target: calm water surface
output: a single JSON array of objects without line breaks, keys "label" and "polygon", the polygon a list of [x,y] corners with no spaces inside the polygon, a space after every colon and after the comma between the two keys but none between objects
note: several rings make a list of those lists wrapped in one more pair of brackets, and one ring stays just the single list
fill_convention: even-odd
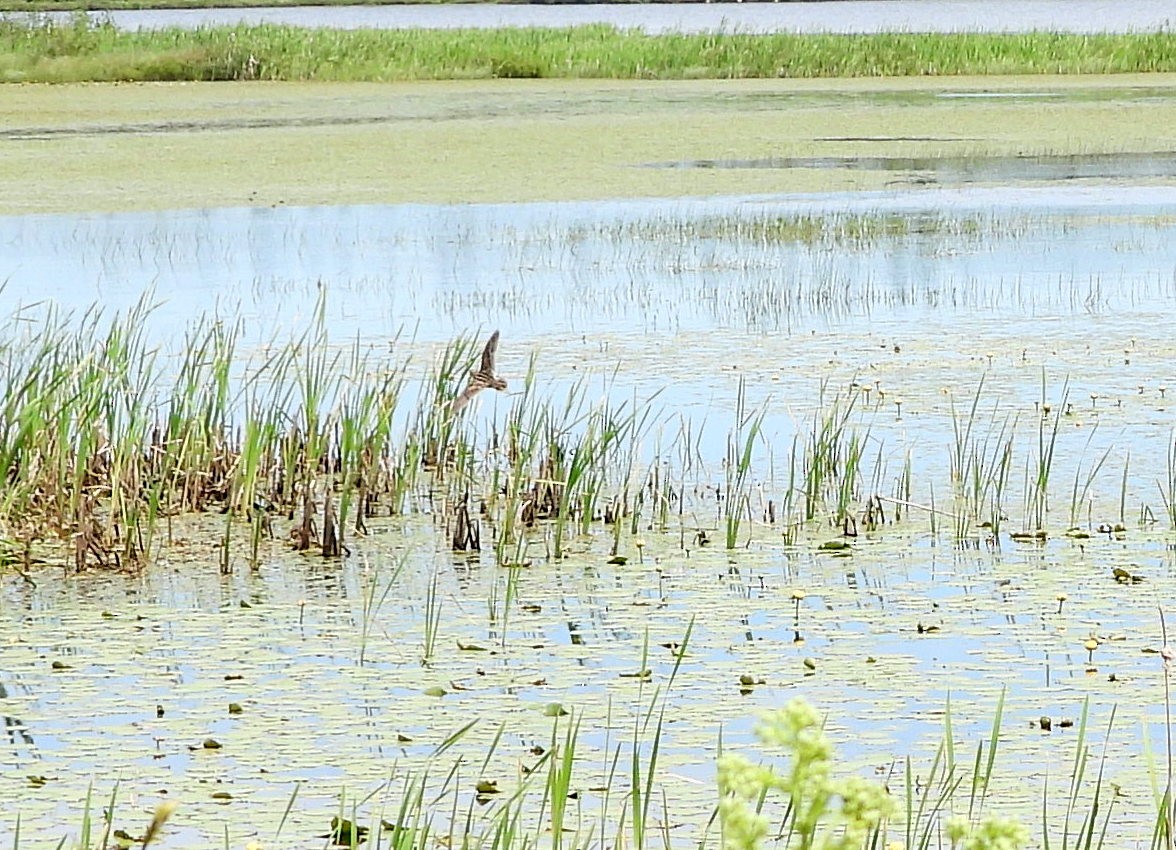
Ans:
[{"label": "calm water surface", "polygon": [[[147,329],[167,356],[193,316],[210,311],[243,318],[246,354],[301,330],[323,296],[332,342],[407,357],[418,380],[440,343],[471,330],[502,329],[499,371],[516,382],[537,356],[539,391],[556,395],[585,374],[593,397],[656,398],[642,457],[672,443],[683,418],[696,424],[700,462],[689,474],[689,509],[624,565],[609,564],[609,533],[576,540],[568,560],[548,562],[538,541],[503,620],[508,575],[491,557],[455,558],[429,514],[378,518],[338,563],[291,554],[278,536],[258,569],[217,575],[218,515],[177,522],[166,558],[142,575],[74,576],[57,567],[0,576],[0,710],[6,723],[0,765],[0,844],[12,845],[20,811],[20,847],[51,847],[78,828],[88,787],[104,802],[118,783],[117,826],[135,833],[160,798],[183,803],[161,847],[242,846],[315,847],[341,805],[359,804],[362,818],[392,815],[411,770],[442,778],[460,757],[459,818],[472,805],[476,830],[489,830],[500,803],[474,806],[472,784],[496,739],[484,776],[512,789],[553,733],[550,702],[576,709],[585,730],[576,774],[576,817],[619,811],[627,778],[606,798],[608,763],[675,667],[670,649],[694,619],[690,653],[669,693],[655,819],[675,844],[695,844],[711,811],[716,745],[747,747],[753,714],[801,694],[820,708],[847,764],[884,779],[908,752],[926,769],[950,692],[956,738],[968,754],[987,733],[1001,690],[1008,690],[993,804],[1039,825],[1044,776],[1060,788],[1074,755],[1075,733],[1034,729],[1037,717],[1076,718],[1090,699],[1092,743],[1100,748],[1112,705],[1120,712],[1109,739],[1108,778],[1123,789],[1110,831],[1120,843],[1146,843],[1153,816],[1142,741],[1162,715],[1156,608],[1176,597],[1176,550],[1164,516],[1163,489],[1176,413],[1171,317],[1176,311],[1176,187],[1075,182],[1065,186],[970,186],[848,195],[580,204],[233,209],[143,214],[0,217],[0,309],[35,324],[49,303],[67,311],[124,310],[148,292],[159,302]],[[715,496],[741,378],[751,407],[765,409],[764,437],[754,453],[757,493],[780,498],[793,439],[807,435],[822,395],[855,385],[860,402],[852,423],[867,444],[864,492],[890,496],[909,465],[914,503],[948,505],[954,420],[981,388],[977,435],[1015,434],[1007,528],[1021,528],[1024,488],[1041,432],[1041,403],[1062,412],[1047,544],[961,544],[924,509],[857,539],[848,559],[816,551],[840,531],[822,526],[797,545],[785,545],[778,529],[754,523],[750,543],[732,553],[696,542],[700,528],[717,535]],[[486,394],[473,414],[480,429],[503,421],[512,397]],[[431,596],[443,607],[435,659],[421,664]],[[479,724],[442,758],[430,754],[472,719]],[[1099,534],[1097,525],[1123,519],[1125,534]],[[1134,585],[1114,581],[1115,566],[1144,578]],[[1092,662],[1082,644],[1092,633],[1102,641]],[[1092,536],[1065,538],[1072,519]],[[741,694],[743,674],[764,682]]]}]

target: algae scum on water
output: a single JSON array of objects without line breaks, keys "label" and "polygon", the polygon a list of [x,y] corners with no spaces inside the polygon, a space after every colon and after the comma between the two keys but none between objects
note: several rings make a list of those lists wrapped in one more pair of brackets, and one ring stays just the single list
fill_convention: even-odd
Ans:
[{"label": "algae scum on water", "polygon": [[[27,848],[98,840],[108,825],[139,838],[160,800],[178,801],[159,846],[302,847],[346,839],[338,818],[367,827],[367,846],[718,845],[715,760],[721,751],[766,756],[752,731],[756,713],[801,696],[817,708],[844,770],[883,782],[900,804],[887,835],[913,848],[954,815],[1007,814],[1057,841],[1104,829],[1117,843],[1150,841],[1164,779],[1160,609],[1173,595],[1176,512],[1176,393],[1167,320],[1176,300],[1171,190],[1073,187],[747,200],[514,206],[249,210],[0,220],[0,243],[21,246],[21,264],[5,269],[0,448],[4,462],[0,709],[6,720],[0,839]],[[495,370],[509,385],[451,412],[492,330],[501,331]]]}]

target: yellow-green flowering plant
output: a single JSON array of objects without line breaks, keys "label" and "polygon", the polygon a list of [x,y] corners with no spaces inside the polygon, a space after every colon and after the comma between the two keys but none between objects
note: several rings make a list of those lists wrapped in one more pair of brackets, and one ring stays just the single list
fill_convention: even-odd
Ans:
[{"label": "yellow-green flowering plant", "polygon": [[[902,850],[901,842],[886,842],[885,829],[899,809],[884,784],[858,776],[835,778],[833,771],[833,747],[814,708],[801,699],[794,699],[783,708],[765,715],[755,729],[761,744],[791,756],[782,770],[771,764],[753,762],[739,753],[725,753],[718,762],[719,808],[723,850],[759,850],[772,828],[763,806],[772,795],[782,795],[785,810],[786,846],[807,850],[865,850],[882,846]],[[1028,841],[1028,832],[1019,822],[993,817],[975,825],[965,818],[950,818],[945,826],[953,850],[1021,850]]]}]

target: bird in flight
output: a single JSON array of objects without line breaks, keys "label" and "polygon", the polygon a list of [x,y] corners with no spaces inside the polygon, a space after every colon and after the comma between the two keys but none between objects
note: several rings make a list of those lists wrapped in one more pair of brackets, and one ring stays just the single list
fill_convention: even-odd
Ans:
[{"label": "bird in flight", "polygon": [[471,376],[466,388],[454,400],[451,406],[451,414],[456,414],[468,404],[476,394],[487,388],[503,391],[507,389],[507,382],[495,375],[495,356],[499,339],[499,332],[495,331],[491,336],[482,352],[480,366]]}]

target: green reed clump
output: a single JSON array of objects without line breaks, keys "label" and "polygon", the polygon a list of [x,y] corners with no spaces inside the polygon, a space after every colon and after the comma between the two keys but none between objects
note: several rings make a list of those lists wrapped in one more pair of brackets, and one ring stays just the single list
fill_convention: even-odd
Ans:
[{"label": "green reed clump", "polygon": [[998,405],[994,403],[986,416],[981,416],[980,405],[983,396],[984,380],[983,376],[978,383],[967,413],[963,415],[957,410],[953,396],[950,406],[953,440],[950,456],[950,468],[955,497],[956,541],[974,536],[983,525],[993,537],[999,534],[1005,510],[1004,495],[1010,476],[1017,419],[1014,415],[998,418]]},{"label": "green reed clump", "polygon": [[145,460],[150,439],[159,372],[154,352],[145,346],[142,328],[151,309],[148,295],[124,315],[106,321],[95,308],[74,323],[49,308],[36,328],[40,340],[28,345],[29,330],[14,319],[3,351],[5,366],[0,382],[4,401],[0,426],[0,458],[9,484],[0,511],[8,535],[27,543],[52,535],[73,541],[73,559],[79,568],[94,560],[103,564],[135,566],[143,558],[154,516],[142,494],[150,489]]},{"label": "green reed clump", "polygon": [[451,406],[458,392],[462,389],[479,350],[477,337],[459,337],[442,350],[423,389],[413,429],[422,441],[425,465],[436,470],[442,481],[457,449],[452,440],[462,438],[457,419],[451,412]]},{"label": "green reed clump", "polygon": [[304,516],[298,535],[299,549],[320,541],[326,555],[343,552],[342,522],[355,509],[357,531],[363,533],[363,518],[395,483],[390,430],[403,381],[402,366],[379,362],[355,342],[346,358],[330,344],[322,304],[305,332],[286,343],[267,345],[259,356],[242,362],[236,350],[240,323],[199,319],[187,332],[177,353],[149,346],[145,332],[152,311],[150,294],[123,314],[107,317],[95,308],[72,320],[50,308],[11,319],[0,347],[0,461],[8,485],[0,499],[0,535],[29,554],[35,544],[56,541],[68,544],[75,567],[141,565],[157,546],[156,526],[164,520],[170,541],[174,515],[218,508],[225,514],[220,567],[229,570],[235,520],[248,518],[250,563],[258,564],[262,539],[273,536],[270,518],[279,512]]},{"label": "green reed clump", "polygon": [[614,548],[621,530],[621,520],[635,510],[636,499],[630,499],[640,443],[651,424],[651,409],[648,399],[615,404],[606,398],[589,405],[584,381],[573,383],[562,400],[541,400],[535,395],[533,361],[521,395],[513,401],[501,447],[496,441],[481,454],[489,460],[489,488],[483,503],[498,525],[497,557],[500,564],[521,563],[528,532],[543,521],[550,521],[549,555],[561,558],[569,531],[587,535],[595,522],[614,522]]},{"label": "green reed clump", "polygon": [[720,240],[743,246],[770,247],[792,245],[847,251],[868,251],[885,245],[917,238],[948,239],[964,243],[978,243],[998,231],[1011,236],[1014,226],[1018,232],[1026,228],[1024,222],[1013,225],[978,216],[948,217],[936,214],[906,215],[872,212],[820,214],[781,214],[777,213],[704,215],[686,220],[679,218],[664,219],[655,217],[596,226],[582,225],[572,227],[573,236],[577,230],[591,231],[593,236],[690,246],[701,240]]},{"label": "green reed clump", "polygon": [[[554,467],[561,448],[551,436],[548,422],[549,408],[539,403],[535,393],[536,360],[532,355],[521,391],[509,410],[502,440],[505,463],[486,496],[487,504],[500,520],[496,544],[496,556],[498,564],[523,563],[526,538],[524,529],[533,526],[537,520],[549,518],[555,512],[559,499]],[[546,453],[540,460],[539,453],[545,447]]]},{"label": "green reed clump", "polygon": [[[853,517],[852,503],[858,498],[865,447],[869,438],[868,424],[861,432],[854,428],[854,411],[860,395],[851,384],[843,393],[830,394],[827,382],[821,382],[819,405],[814,413],[809,434],[799,454],[799,485],[803,499],[803,517],[806,522],[823,515],[832,525],[843,525]],[[794,471],[797,467],[797,450],[794,446],[792,465]]]},{"label": "green reed clump", "polygon": [[[1112,451],[1112,447],[1108,447],[1102,454],[1097,457],[1088,469],[1083,470],[1081,461],[1076,465],[1071,495],[1069,517],[1069,527],[1074,528],[1080,525],[1082,508],[1086,507],[1088,511],[1087,522],[1092,523],[1089,515],[1092,489],[1094,482]],[[1096,426],[1089,431],[1085,448],[1089,447],[1097,430]]]},{"label": "green reed clump", "polygon": [[246,79],[364,81],[485,78],[582,78],[651,79],[1130,73],[1176,71],[1176,33],[1084,34],[1034,33],[730,34],[650,34],[598,24],[559,29],[527,28],[448,30],[357,30],[311,29],[266,24],[127,31],[79,16],[68,22],[0,20],[0,80],[41,82],[156,80],[237,80]]},{"label": "green reed clump", "polygon": [[761,430],[766,408],[750,413],[746,410],[746,389],[744,379],[741,375],[737,394],[734,426],[728,437],[726,462],[725,515],[725,543],[728,550],[736,548],[743,518],[750,508],[749,486],[753,451]]},{"label": "green reed clump", "polygon": [[403,390],[404,380],[402,368],[381,369],[370,361],[371,352],[356,339],[351,347],[347,373],[349,377],[341,392],[335,438],[338,446],[339,477],[345,484],[340,495],[339,517],[341,526],[346,524],[353,499],[355,503],[355,532],[366,533],[365,519],[375,514],[392,446],[392,423]]},{"label": "green reed clump", "polygon": [[1038,425],[1035,452],[1026,458],[1025,491],[1025,521],[1027,531],[1040,531],[1045,530],[1049,507],[1049,484],[1054,465],[1055,451],[1064,413],[1068,404],[1069,380],[1064,381],[1059,401],[1056,406],[1049,403],[1047,398],[1046,377],[1043,371],[1041,379],[1041,396],[1038,406]]},{"label": "green reed clump", "polygon": [[[228,323],[201,318],[185,333],[180,351],[181,363],[152,442],[151,457],[161,495],[169,495],[172,501],[159,506],[169,515],[176,510],[203,510],[203,500],[210,491],[207,475],[214,468],[223,473],[216,459],[226,456],[229,404],[233,393],[231,379],[240,328],[239,322]],[[219,480],[211,490],[224,490],[224,482]]]}]

